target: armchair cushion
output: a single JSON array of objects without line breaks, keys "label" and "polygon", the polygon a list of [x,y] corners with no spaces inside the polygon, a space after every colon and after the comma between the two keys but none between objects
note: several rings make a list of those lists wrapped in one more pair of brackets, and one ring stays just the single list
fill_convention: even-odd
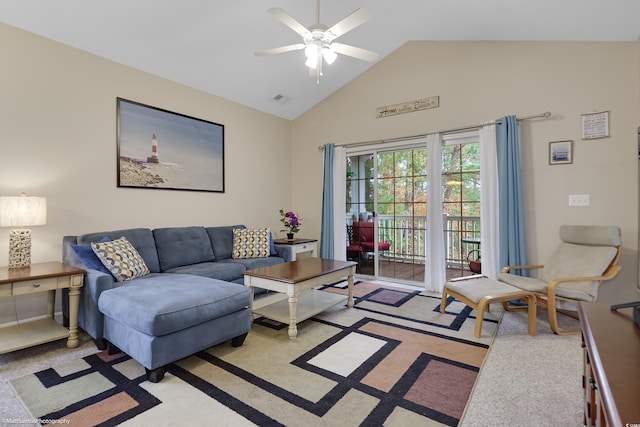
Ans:
[{"label": "armchair cushion", "polygon": [[[596,282],[567,282],[559,284],[556,288],[556,295],[562,297],[581,301],[592,302],[596,299],[593,294],[593,287],[597,286]],[[521,276],[508,273],[502,273],[498,276],[500,281],[530,292],[548,293],[548,283],[538,278]]]},{"label": "armchair cushion", "polygon": [[[610,246],[589,246],[566,243],[561,243],[540,273],[540,279],[546,282],[561,278],[598,276],[602,275],[617,253],[617,248]],[[569,282],[560,284],[555,293],[560,296],[588,301],[593,301],[597,295],[599,281],[582,281],[580,282]]]},{"label": "armchair cushion", "polygon": [[[562,241],[544,266],[538,272],[538,277],[524,277],[508,273],[501,273],[499,280],[526,290],[543,293],[548,291],[548,283],[559,279],[602,276],[618,252],[617,246],[621,244],[620,234],[617,227],[607,226],[584,226],[562,225],[559,233]],[[556,295],[567,298],[591,302],[595,300],[597,296],[599,281],[577,281],[560,283],[556,288]]]},{"label": "armchair cushion", "polygon": [[611,246],[621,246],[621,237],[617,226],[586,226],[564,225],[560,227],[559,234],[562,241],[566,243],[570,243],[586,245]]},{"label": "armchair cushion", "polygon": [[506,273],[501,273],[499,276],[499,281],[503,282],[521,289],[533,292],[547,292],[547,283],[540,279],[534,277],[530,277],[522,276],[514,274]]}]

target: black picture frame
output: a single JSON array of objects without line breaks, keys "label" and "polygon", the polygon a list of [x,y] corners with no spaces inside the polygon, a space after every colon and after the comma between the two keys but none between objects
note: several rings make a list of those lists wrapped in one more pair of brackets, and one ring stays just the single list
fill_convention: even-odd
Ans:
[{"label": "black picture frame", "polygon": [[151,106],[117,97],[117,186],[122,187],[213,192],[225,193],[224,142],[224,125]]}]

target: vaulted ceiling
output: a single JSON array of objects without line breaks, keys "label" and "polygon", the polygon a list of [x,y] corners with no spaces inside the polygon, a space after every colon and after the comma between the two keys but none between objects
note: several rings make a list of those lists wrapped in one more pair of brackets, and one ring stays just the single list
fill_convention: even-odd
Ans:
[{"label": "vaulted ceiling", "polygon": [[[1,0],[0,5],[0,22],[29,31],[59,42],[286,119],[294,119],[376,64],[341,55],[331,66],[324,65],[324,73],[319,82],[309,76],[302,50],[264,57],[253,55],[257,51],[301,42],[300,36],[266,11],[278,6],[306,27],[316,23],[316,0]],[[320,4],[320,23],[331,26],[362,6],[374,14],[370,20],[340,37],[337,41],[380,53],[376,63],[410,40],[456,41],[477,40],[550,41],[637,41],[640,36],[640,1],[632,0],[321,0]]]}]

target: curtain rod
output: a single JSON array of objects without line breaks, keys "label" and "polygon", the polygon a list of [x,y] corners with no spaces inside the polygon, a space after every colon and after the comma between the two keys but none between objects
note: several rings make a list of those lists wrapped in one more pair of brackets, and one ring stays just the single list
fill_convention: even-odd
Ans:
[{"label": "curtain rod", "polygon": [[[391,139],[368,141],[352,143],[336,144],[334,146],[349,147],[353,147],[362,145],[379,144],[421,138],[433,133],[439,133],[443,134],[454,133],[477,129],[489,124],[497,124],[501,122],[501,119],[497,119],[483,124],[454,128],[430,133],[394,138]],[[551,117],[551,113],[548,111],[546,112],[534,115],[517,118],[517,121],[527,120],[539,118],[547,118]],[[324,150],[324,146],[319,146],[318,149],[322,151]]]}]

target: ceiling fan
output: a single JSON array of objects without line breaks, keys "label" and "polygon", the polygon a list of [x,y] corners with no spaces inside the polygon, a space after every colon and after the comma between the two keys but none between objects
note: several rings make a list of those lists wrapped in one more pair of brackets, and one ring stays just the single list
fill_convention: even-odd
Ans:
[{"label": "ceiling fan", "polygon": [[305,64],[310,70],[310,75],[315,77],[318,84],[322,73],[323,58],[329,65],[335,61],[337,54],[341,54],[362,60],[372,62],[377,59],[378,53],[345,44],[333,42],[334,40],[366,22],[374,15],[361,7],[337,23],[330,27],[320,24],[320,5],[318,0],[316,10],[316,24],[306,27],[300,23],[280,8],[267,9],[269,13],[300,35],[303,39],[303,43],[294,44],[270,49],[254,53],[258,56],[266,56],[304,49],[307,60]]}]

